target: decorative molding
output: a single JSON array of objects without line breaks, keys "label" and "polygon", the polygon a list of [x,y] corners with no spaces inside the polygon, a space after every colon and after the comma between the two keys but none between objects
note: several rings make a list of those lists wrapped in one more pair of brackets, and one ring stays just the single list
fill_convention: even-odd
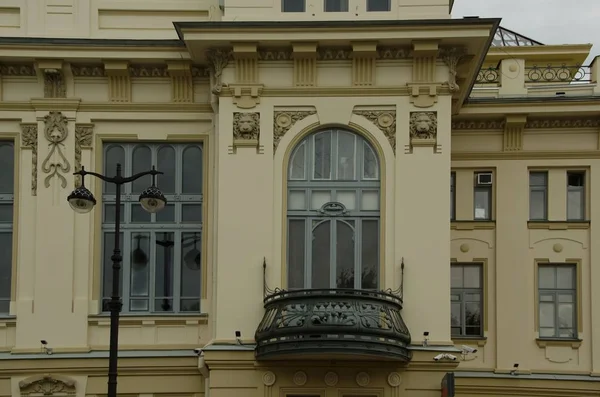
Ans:
[{"label": "decorative molding", "polygon": [[204,79],[210,76],[210,68],[198,65],[193,65],[191,68],[192,78],[195,79]]},{"label": "decorative molding", "polygon": [[451,126],[451,130],[495,130],[504,129],[505,123],[505,119],[499,120],[460,120],[452,121]]},{"label": "decorative molding", "polygon": [[413,56],[413,49],[410,47],[378,47],[378,59],[387,60],[393,60],[408,59]]},{"label": "decorative molding", "polygon": [[32,196],[37,196],[37,177],[38,155],[38,125],[35,123],[21,123],[21,142],[22,148],[32,149],[32,169],[31,190]]},{"label": "decorative molding", "polygon": [[457,69],[458,65],[462,59],[467,53],[466,49],[462,47],[453,47],[449,48],[442,48],[440,52],[441,57],[448,67],[449,69],[449,79],[446,83],[448,84],[450,91],[454,93],[459,91],[460,87],[457,82]]},{"label": "decorative molding", "polygon": [[182,62],[173,62],[168,64],[168,74],[171,80],[171,101],[177,103],[190,103],[194,101],[194,96],[193,79],[191,67],[191,63],[184,61]]},{"label": "decorative molding", "polygon": [[531,129],[541,129],[564,128],[596,128],[600,127],[600,118],[553,118],[549,119],[537,119],[527,120],[524,128]]},{"label": "decorative molding", "polygon": [[105,69],[103,65],[97,65],[75,64],[71,64],[71,71],[74,77],[106,77]]},{"label": "decorative molding", "polygon": [[396,387],[400,386],[402,382],[402,378],[399,373],[395,372],[393,372],[388,375],[387,380],[388,384],[392,387]]},{"label": "decorative molding", "polygon": [[[348,48],[336,48],[320,47],[317,52],[317,61],[328,61],[351,60],[353,56],[353,51]],[[383,60],[394,60],[407,59],[412,57],[412,49],[409,47],[378,47],[376,53],[376,58]],[[286,49],[262,49],[257,52],[259,61],[293,61],[293,51]]]},{"label": "decorative molding", "polygon": [[44,81],[44,98],[66,98],[66,88],[65,81],[62,70],[56,69],[51,69],[50,68],[42,70]]},{"label": "decorative molding", "polygon": [[130,75],[131,69],[127,61],[107,61],[104,65],[105,74],[108,76],[109,82],[109,101],[111,102],[126,103],[131,102],[131,80]]},{"label": "decorative molding", "polygon": [[433,106],[438,100],[438,90],[442,85],[436,82],[436,75],[438,54],[439,50],[437,42],[427,42],[417,41],[413,43],[412,62],[412,76],[411,80],[407,85],[411,91],[410,101],[415,107],[422,108],[428,108]]},{"label": "decorative molding", "polygon": [[315,87],[317,84],[317,60],[315,54],[306,54],[300,55],[294,54],[294,68],[293,75],[295,87]]},{"label": "decorative molding", "polygon": [[512,151],[519,151],[523,150],[523,136],[527,119],[527,115],[507,115],[506,118],[504,131],[503,138],[503,152]]},{"label": "decorative molding", "polygon": [[272,386],[276,381],[276,376],[273,372],[269,371],[268,371],[264,373],[262,378],[264,386]]},{"label": "decorative molding", "polygon": [[263,84],[230,84],[228,89],[232,90],[232,103],[236,105],[239,109],[251,109],[257,106],[260,102],[260,98],[264,88]]},{"label": "decorative molding", "polygon": [[412,153],[412,148],[418,146],[433,147],[435,152],[438,152],[437,137],[437,130],[438,126],[437,119],[437,112],[410,112],[409,132],[410,136],[410,144],[409,153]]},{"label": "decorative molding", "polygon": [[308,379],[307,375],[305,372],[301,371],[297,371],[293,376],[293,378],[292,380],[294,384],[298,386],[302,386],[306,384]]},{"label": "decorative molding", "polygon": [[206,56],[209,62],[209,67],[214,79],[213,84],[212,90],[211,90],[213,94],[218,95],[226,84],[222,83],[222,72],[227,66],[232,57],[232,50],[226,49],[211,49],[206,52]]},{"label": "decorative molding", "polygon": [[292,61],[292,50],[282,49],[284,50],[258,50],[257,55],[259,61]]},{"label": "decorative molding", "polygon": [[170,78],[168,67],[167,65],[150,65],[138,64],[134,64],[129,66],[129,73],[131,77],[136,78]]},{"label": "decorative molding", "polygon": [[582,345],[582,340],[578,339],[548,339],[538,338],[535,343],[541,348],[552,347],[569,347],[573,349],[577,349]]},{"label": "decorative molding", "polygon": [[396,111],[389,111],[385,110],[381,111],[375,111],[371,110],[363,111],[354,110],[352,114],[358,115],[364,117],[376,126],[382,131],[387,138],[395,154],[396,151]]},{"label": "decorative molding", "polygon": [[319,48],[317,52],[317,60],[320,61],[344,60],[348,60],[352,59],[353,52],[351,49],[341,48]]},{"label": "decorative molding", "polygon": [[33,63],[29,63],[19,64],[16,63],[12,64],[0,64],[0,75],[5,76],[31,77],[35,77],[37,74]]},{"label": "decorative molding", "polygon": [[251,113],[247,112],[244,113],[240,112],[233,112],[233,142],[231,154],[235,153],[237,147],[256,147],[258,151],[260,148],[260,113],[256,112]]},{"label": "decorative molding", "polygon": [[[45,124],[44,135],[49,142],[50,151],[42,164],[42,171],[49,175],[45,178],[44,183],[47,188],[50,186],[50,181],[55,175],[60,180],[62,188],[67,187],[67,181],[65,177],[61,172],[67,174],[70,170],[70,165],[62,151],[63,143],[66,139],[68,135],[68,120],[61,112],[51,111],[44,119]],[[58,155],[58,161],[52,160]]]},{"label": "decorative molding", "polygon": [[273,141],[273,149],[274,154],[278,146],[281,139],[290,129],[295,123],[307,117],[312,115],[317,114],[316,110],[312,110],[310,111],[275,111],[274,114]]},{"label": "decorative molding", "polygon": [[19,387],[21,396],[38,395],[48,396],[57,395],[76,395],[76,382],[73,380],[65,377],[47,374],[41,375],[33,376],[19,382]]},{"label": "decorative molding", "polygon": [[359,386],[364,387],[368,386],[370,382],[370,377],[368,373],[364,372],[359,372],[356,376],[356,382]]},{"label": "decorative molding", "polygon": [[330,387],[333,387],[337,385],[339,380],[338,374],[332,371],[330,371],[325,374],[324,381],[325,384]]},{"label": "decorative molding", "polygon": [[507,152],[493,151],[455,152],[451,154],[451,159],[455,161],[468,161],[491,160],[513,160],[517,159],[526,160],[548,160],[571,159],[585,160],[594,159],[600,159],[600,150],[551,150],[543,151],[535,150],[527,151],[522,151]]},{"label": "decorative molding", "polygon": [[[93,141],[93,124],[76,124],[75,129],[75,171],[79,171],[81,169],[82,151],[83,148],[91,148]],[[75,179],[75,187],[79,187],[81,183],[80,177],[78,174]]]}]

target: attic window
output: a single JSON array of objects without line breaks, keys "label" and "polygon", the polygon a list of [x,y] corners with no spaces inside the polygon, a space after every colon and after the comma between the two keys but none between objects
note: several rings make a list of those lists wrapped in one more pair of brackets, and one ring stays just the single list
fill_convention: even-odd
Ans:
[{"label": "attic window", "polygon": [[370,12],[387,12],[391,10],[391,7],[390,0],[367,0],[367,11]]},{"label": "attic window", "polygon": [[348,2],[348,0],[325,0],[324,4],[325,8],[325,12],[347,12],[349,7]]},{"label": "attic window", "polygon": [[305,12],[306,10],[306,0],[282,0],[282,12]]}]

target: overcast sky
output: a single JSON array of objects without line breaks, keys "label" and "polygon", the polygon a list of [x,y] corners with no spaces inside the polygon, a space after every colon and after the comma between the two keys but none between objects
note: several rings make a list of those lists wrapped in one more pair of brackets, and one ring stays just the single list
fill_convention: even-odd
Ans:
[{"label": "overcast sky", "polygon": [[587,62],[588,63],[592,60],[593,56],[600,55],[600,0],[456,0],[452,13],[454,18],[460,18],[464,16],[497,17],[502,18],[501,26],[514,31],[544,44],[594,44]]}]

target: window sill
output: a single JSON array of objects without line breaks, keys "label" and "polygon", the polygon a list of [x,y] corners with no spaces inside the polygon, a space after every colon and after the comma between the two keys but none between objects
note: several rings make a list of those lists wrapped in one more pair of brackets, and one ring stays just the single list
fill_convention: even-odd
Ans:
[{"label": "window sill", "polygon": [[589,219],[584,221],[528,221],[528,228],[531,229],[561,230],[577,229],[581,229],[585,230],[590,228],[590,223]]},{"label": "window sill", "polygon": [[455,344],[476,345],[479,347],[482,347],[486,345],[487,341],[487,337],[462,336],[454,336],[450,337]]},{"label": "window sill", "polygon": [[[121,314],[118,322],[122,325],[142,325],[146,326],[163,325],[199,325],[208,323],[208,314],[204,313],[182,314],[167,314],[163,313],[151,314],[143,313],[145,314]],[[92,325],[105,326],[110,325],[110,314],[101,314],[88,316],[88,324]]]},{"label": "window sill", "polygon": [[16,316],[10,315],[0,315],[0,325],[7,325],[7,326],[16,324]]},{"label": "window sill", "polygon": [[451,223],[451,230],[491,230],[495,229],[495,221],[491,220],[472,220],[460,221],[453,220]]},{"label": "window sill", "polygon": [[575,339],[545,338],[539,338],[535,340],[537,344],[540,348],[544,348],[550,346],[555,346],[570,347],[573,349],[577,349],[581,346],[582,340],[580,339]]}]

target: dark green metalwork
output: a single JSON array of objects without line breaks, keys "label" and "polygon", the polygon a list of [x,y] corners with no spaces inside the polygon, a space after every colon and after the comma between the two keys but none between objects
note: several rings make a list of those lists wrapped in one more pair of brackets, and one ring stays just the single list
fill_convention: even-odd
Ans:
[{"label": "dark green metalwork", "polygon": [[410,333],[401,316],[402,302],[401,296],[388,291],[355,290],[351,289],[312,289],[291,291],[277,290],[264,298],[265,314],[255,333],[257,359],[276,359],[293,354],[334,354],[371,356],[380,359],[384,358],[406,362],[412,358],[412,352],[407,348],[411,340]]}]

